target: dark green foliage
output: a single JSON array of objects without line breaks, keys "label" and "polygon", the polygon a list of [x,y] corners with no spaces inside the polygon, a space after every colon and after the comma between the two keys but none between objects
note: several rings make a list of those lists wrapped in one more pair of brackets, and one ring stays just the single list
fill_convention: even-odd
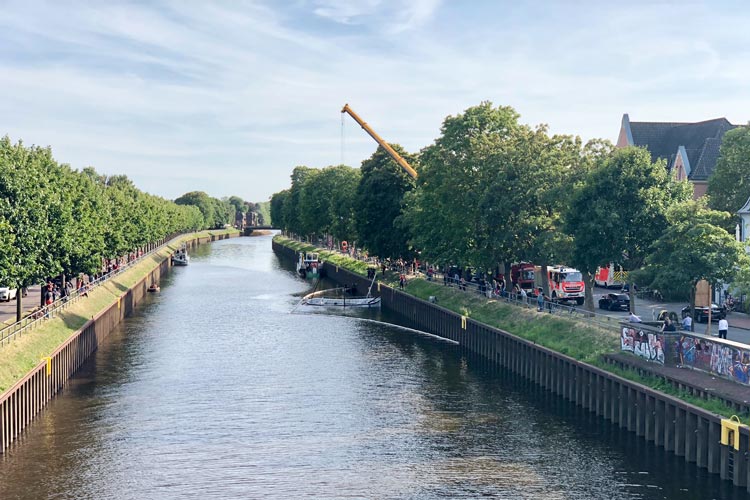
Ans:
[{"label": "dark green foliage", "polygon": [[[746,202],[750,196],[750,127],[744,126],[729,131],[724,135],[720,151],[720,155],[712,175],[708,181],[707,193],[710,199],[709,204],[710,208],[735,214]],[[733,227],[732,221],[728,222]]]},{"label": "dark green foliage", "polygon": [[120,256],[176,232],[203,228],[203,219],[198,209],[191,207],[182,207],[164,199],[141,192],[124,176],[103,177],[90,167],[79,172],[55,161],[49,148],[26,147],[20,142],[13,144],[7,136],[0,140],[0,284],[18,287],[29,286],[47,277],[61,274],[94,273],[101,269],[102,259]]},{"label": "dark green foliage", "polygon": [[[404,227],[395,223],[401,212],[405,194],[414,189],[414,181],[404,169],[394,161],[382,147],[378,147],[375,153],[361,164],[361,179],[357,187],[354,208],[359,244],[374,254],[383,257],[397,258],[401,257],[408,258],[413,253],[407,244],[408,232]],[[390,146],[412,165],[415,165],[415,159],[395,143]]]}]

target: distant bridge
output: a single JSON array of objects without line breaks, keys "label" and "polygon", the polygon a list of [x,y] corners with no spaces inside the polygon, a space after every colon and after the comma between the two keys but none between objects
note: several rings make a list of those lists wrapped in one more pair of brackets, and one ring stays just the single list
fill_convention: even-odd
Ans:
[{"label": "distant bridge", "polygon": [[265,225],[263,226],[248,226],[244,228],[243,233],[244,236],[248,236],[252,234],[255,230],[273,230],[278,229],[274,227],[269,225]]}]

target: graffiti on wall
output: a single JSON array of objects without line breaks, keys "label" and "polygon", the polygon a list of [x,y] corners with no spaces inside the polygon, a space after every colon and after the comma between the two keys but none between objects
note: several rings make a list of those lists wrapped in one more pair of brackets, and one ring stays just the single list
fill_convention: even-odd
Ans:
[{"label": "graffiti on wall", "polygon": [[745,385],[750,385],[750,350],[740,348],[718,341],[684,335],[677,341],[676,349],[679,363],[682,366],[703,370]]},{"label": "graffiti on wall", "polygon": [[665,359],[664,348],[664,336],[652,331],[647,331],[627,326],[623,326],[621,330],[621,350],[630,352],[649,361],[664,364]]}]

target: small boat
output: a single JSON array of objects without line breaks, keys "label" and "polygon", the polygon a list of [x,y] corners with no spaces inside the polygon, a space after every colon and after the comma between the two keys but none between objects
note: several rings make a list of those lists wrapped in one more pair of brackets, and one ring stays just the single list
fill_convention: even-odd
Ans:
[{"label": "small boat", "polygon": [[314,252],[300,252],[297,267],[297,272],[301,277],[310,279],[318,277],[322,275],[322,261],[319,257],[318,253]]},{"label": "small boat", "polygon": [[322,296],[318,296],[315,294],[330,293],[332,290],[326,290],[305,296],[302,300],[302,305],[319,306],[354,307],[379,307],[381,302],[381,297],[348,297],[344,294],[338,297]]},{"label": "small boat", "polygon": [[172,256],[171,261],[173,266],[187,266],[189,262],[189,257],[186,250],[185,246],[183,246],[175,252]]},{"label": "small boat", "polygon": [[351,307],[380,307],[381,297],[372,297],[371,292],[376,277],[373,278],[366,296],[347,296],[351,289],[344,287],[313,292],[302,298],[301,305],[320,306]]},{"label": "small boat", "polygon": [[153,292],[151,293],[159,292],[160,290],[159,284],[153,283],[147,289],[148,292]]}]

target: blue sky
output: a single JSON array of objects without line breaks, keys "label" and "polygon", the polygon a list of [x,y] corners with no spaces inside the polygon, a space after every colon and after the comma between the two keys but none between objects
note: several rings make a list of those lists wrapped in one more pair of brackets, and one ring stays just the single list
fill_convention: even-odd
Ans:
[{"label": "blue sky", "polygon": [[442,120],[484,100],[514,107],[528,124],[548,123],[552,132],[615,140],[623,112],[634,121],[698,121],[723,116],[738,124],[750,120],[750,34],[747,10],[741,2],[660,2],[365,0],[94,2],[61,1],[0,1],[0,133],[29,144],[50,145],[57,159],[78,169],[91,165],[104,174],[127,174],[140,189],[169,198],[197,189],[218,197],[233,195],[260,202],[287,186],[294,165],[322,167],[343,162],[357,167],[377,146],[348,116],[342,132],[340,109],[347,102],[383,137],[415,153],[438,137]]}]

